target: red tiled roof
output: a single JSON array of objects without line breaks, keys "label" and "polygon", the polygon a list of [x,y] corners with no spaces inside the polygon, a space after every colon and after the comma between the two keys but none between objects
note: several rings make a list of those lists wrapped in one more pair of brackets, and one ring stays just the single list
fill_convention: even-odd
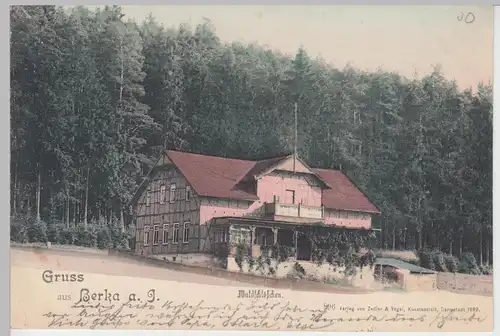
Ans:
[{"label": "red tiled roof", "polygon": [[[224,158],[169,150],[165,153],[186,178],[198,195],[202,196],[246,200],[259,200],[256,195],[248,191],[238,188],[238,183],[253,173],[262,171],[284,158],[280,158],[258,161],[254,161]],[[359,190],[347,176],[340,171],[325,169],[311,169],[332,188],[324,189],[322,202],[325,207],[334,209],[378,213],[380,212],[369,200],[365,194]]]},{"label": "red tiled roof", "polygon": [[247,179],[253,178],[253,176],[257,175],[286,159],[289,156],[282,156],[280,157],[279,157],[268,159],[258,161],[254,162],[254,163],[253,167],[249,170],[245,177]]},{"label": "red tiled roof", "polygon": [[202,196],[246,200],[258,200],[257,196],[243,190],[234,188],[236,184],[240,181],[255,164],[255,161],[250,161],[217,157],[174,151],[169,150],[165,152],[169,158],[177,167],[195,190],[198,195]]},{"label": "red tiled roof", "polygon": [[328,183],[331,189],[324,189],[322,195],[322,201],[324,206],[329,208],[341,210],[348,210],[364,212],[381,213],[377,208],[359,188],[355,186],[353,182],[342,172],[337,170],[313,168],[312,170],[316,172],[320,176]]}]

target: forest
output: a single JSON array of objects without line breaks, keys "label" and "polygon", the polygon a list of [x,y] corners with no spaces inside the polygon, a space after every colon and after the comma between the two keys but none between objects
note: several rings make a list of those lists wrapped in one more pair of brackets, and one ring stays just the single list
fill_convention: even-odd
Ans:
[{"label": "forest", "polygon": [[459,256],[465,253],[473,254],[480,264],[492,264],[492,87],[479,82],[474,88],[460,88],[453,80],[445,78],[437,65],[427,74],[417,74],[412,78],[381,70],[369,72],[350,66],[339,68],[323,59],[310,57],[299,45],[295,55],[287,55],[256,44],[222,42],[210,21],[194,26],[168,27],[158,23],[151,14],[143,23],[127,19],[118,5],[92,10],[83,7],[35,6],[10,6],[11,137],[10,175],[11,179],[11,241],[59,240],[67,243],[107,245],[110,238],[124,244],[133,231],[132,195],[164,148],[242,159],[257,159],[292,152],[294,132],[294,109],[297,104],[299,156],[313,167],[341,169],[365,192],[383,213],[373,219],[374,226],[381,229],[379,244],[383,249],[404,250],[432,249]]}]

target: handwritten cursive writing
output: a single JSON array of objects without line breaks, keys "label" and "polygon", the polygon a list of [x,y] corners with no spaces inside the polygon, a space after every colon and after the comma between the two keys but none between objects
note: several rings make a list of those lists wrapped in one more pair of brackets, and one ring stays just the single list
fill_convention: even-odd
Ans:
[{"label": "handwritten cursive writing", "polygon": [[393,307],[377,306],[377,310],[364,307],[347,307],[335,304],[322,304],[314,308],[299,306],[288,301],[275,302],[264,299],[251,299],[240,301],[236,304],[226,304],[214,305],[201,300],[195,303],[181,302],[170,300],[141,301],[139,297],[131,296],[124,302],[109,300],[92,301],[80,299],[71,305],[63,312],[48,312],[43,315],[48,321],[47,326],[53,328],[118,329],[128,327],[153,328],[222,329],[279,330],[333,330],[340,325],[352,327],[356,331],[361,321],[364,330],[369,330],[392,323],[408,324],[408,326],[419,324],[441,329],[446,325],[455,322],[477,324],[484,322],[488,317],[478,310],[460,309],[433,309],[417,311],[397,306]]},{"label": "handwritten cursive writing", "polygon": [[458,17],[457,15],[457,20],[463,22],[467,23],[467,24],[471,23],[475,21],[475,15],[471,12],[466,13],[468,14],[464,14],[462,11]]}]

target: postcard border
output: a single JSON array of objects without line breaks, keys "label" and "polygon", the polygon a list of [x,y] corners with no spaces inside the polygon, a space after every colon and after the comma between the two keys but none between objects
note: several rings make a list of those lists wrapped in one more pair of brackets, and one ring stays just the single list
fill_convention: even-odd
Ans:
[{"label": "postcard border", "polygon": [[[0,199],[6,200],[0,203],[0,210],[6,220],[4,225],[0,225],[0,236],[4,237],[5,245],[2,240],[1,247],[0,258],[3,267],[7,272],[1,272],[2,283],[1,287],[4,294],[0,296],[9,299],[2,301],[7,303],[7,307],[1,315],[0,326],[2,330],[7,329],[7,333],[10,329],[10,227],[9,223],[10,213],[10,164],[8,164],[1,170],[6,169],[7,171],[1,174],[0,183],[0,191],[3,196]],[[3,61],[9,65],[1,68],[3,83],[2,83],[4,95],[4,111],[10,111],[10,47],[4,49],[6,52]],[[10,113],[3,113],[1,118],[5,121],[0,123],[4,131],[0,132],[3,141],[0,141],[1,151],[4,157],[8,157],[10,163]],[[2,44],[5,46],[10,46],[9,40],[10,24],[10,12],[8,7],[3,16],[2,25],[4,27],[1,34]]]},{"label": "postcard border", "polygon": [[[232,331],[170,331],[166,330],[152,331],[137,330],[123,331],[51,330],[25,330],[15,329],[11,331],[11,335],[27,336],[50,335],[110,335],[119,333],[121,335],[166,335],[177,336],[193,334],[214,335],[228,334],[241,336],[253,334],[256,332]],[[210,5],[215,4],[238,5],[250,4],[254,5],[265,4],[285,5],[292,4],[322,4],[326,5],[341,4],[347,4],[346,1],[336,0],[311,0],[306,2],[302,0],[246,1],[242,0],[207,0],[206,2],[189,0],[150,1],[148,4],[176,5],[181,4],[189,5],[198,4]],[[10,260],[9,225],[2,225],[1,229],[7,242],[2,249],[6,252],[1,254],[1,261],[9,271],[2,273],[2,286],[7,305],[0,322],[0,328],[10,330]],[[495,7],[494,12],[495,21],[494,28],[494,56],[494,73],[493,78],[494,84],[500,77],[500,7]],[[6,129],[2,133],[4,140],[1,145],[4,155],[10,157],[10,138],[9,134],[10,120],[7,113],[3,113],[4,122],[0,124]],[[500,129],[500,118],[494,116],[500,114],[500,85],[494,85],[494,109],[493,128]],[[6,94],[4,101],[5,111],[10,111],[10,100],[9,96],[10,78],[8,67],[3,67],[4,86]],[[9,186],[10,166],[6,164],[7,173],[2,174],[0,191],[4,194],[5,199],[10,200]],[[419,5],[431,4],[448,5],[471,5],[470,1],[445,0],[431,1],[418,1]],[[495,154],[500,143],[500,131],[493,134],[493,167],[499,167],[499,153]],[[2,35],[2,41],[8,46],[9,40],[9,8],[6,9],[3,22],[5,26]],[[383,2],[379,1],[375,4],[393,5],[416,4],[414,1],[395,0]],[[61,5],[94,4],[89,1],[55,1],[51,3]],[[1,203],[1,211],[8,219],[10,211],[10,201]],[[326,333],[312,332],[292,332],[292,334],[303,336],[323,335]],[[499,175],[493,168],[493,192],[499,181]],[[367,4],[374,5],[373,1],[351,0],[348,4]],[[474,5],[498,4],[500,1],[482,1],[476,0]],[[500,320],[500,309],[494,302],[494,310],[495,320]],[[500,198],[493,197],[493,209],[500,209]],[[10,65],[9,48],[5,48],[4,61]],[[500,260],[500,248],[493,251],[495,260]],[[494,241],[500,241],[499,234],[495,227],[493,235]],[[493,211],[493,226],[500,218]],[[494,299],[497,303],[500,295],[499,291],[494,291]],[[127,1],[119,1],[123,5],[131,5],[135,2]],[[103,5],[113,3],[109,1],[100,1]],[[494,277],[494,287],[498,285],[497,277]],[[268,336],[276,333],[266,332]],[[484,333],[465,333],[471,335]],[[13,4],[22,4],[16,0]]]}]

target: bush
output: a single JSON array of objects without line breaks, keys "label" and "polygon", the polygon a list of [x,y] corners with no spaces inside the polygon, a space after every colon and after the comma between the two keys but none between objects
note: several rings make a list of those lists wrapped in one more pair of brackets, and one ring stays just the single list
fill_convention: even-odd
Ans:
[{"label": "bush", "polygon": [[113,248],[125,249],[129,249],[129,233],[126,231],[122,231],[122,229],[118,222],[114,221],[110,226],[110,247]]},{"label": "bush", "polygon": [[362,268],[366,266],[373,267],[377,258],[377,254],[372,250],[369,250],[359,258],[359,267]]},{"label": "bush", "polygon": [[295,262],[293,268],[294,271],[300,274],[305,275],[306,272],[302,265],[301,265],[297,262]]},{"label": "bush", "polygon": [[493,269],[492,265],[484,264],[485,265],[481,265],[480,268],[481,274],[486,275],[492,275],[493,273]]},{"label": "bush", "polygon": [[477,275],[481,275],[481,271],[478,265],[475,257],[473,253],[467,252],[463,253],[460,259],[459,266],[459,272],[462,273]]},{"label": "bush", "polygon": [[448,272],[445,260],[445,256],[443,252],[437,250],[432,252],[432,259],[435,266],[435,270],[439,272]]},{"label": "bush", "polygon": [[436,268],[432,255],[432,252],[429,251],[424,249],[417,252],[420,262],[420,266],[431,270],[435,270]]},{"label": "bush", "polygon": [[97,247],[97,229],[96,225],[89,223],[86,227],[83,223],[79,223],[75,228],[76,238],[75,245],[89,247]]},{"label": "bush", "polygon": [[27,229],[28,241],[31,242],[36,242],[47,243],[48,239],[47,232],[47,225],[43,220],[39,220],[35,218],[29,218],[28,221]]},{"label": "bush", "polygon": [[453,255],[445,254],[444,256],[446,267],[449,272],[456,273],[459,271],[459,259]]},{"label": "bush", "polygon": [[74,245],[77,240],[77,236],[76,232],[73,227],[67,227],[65,226],[62,230],[60,234],[61,238],[59,243],[63,245]]},{"label": "bush", "polygon": [[106,226],[99,226],[97,232],[97,248],[101,249],[105,249],[111,247],[112,245],[112,240],[109,228]]},{"label": "bush", "polygon": [[123,232],[118,220],[113,220],[110,224],[102,220],[98,222],[89,222],[86,227],[83,223],[66,227],[65,223],[55,220],[47,224],[43,220],[38,220],[34,217],[28,217],[22,214],[11,217],[10,224],[10,237],[11,241],[22,243],[46,243],[49,241],[54,245],[75,245],[102,249],[109,248],[114,248],[129,249],[129,246],[134,246],[135,228],[132,227]]},{"label": "bush", "polygon": [[26,219],[24,216],[13,216],[12,218],[11,216],[10,227],[10,240],[14,242],[23,243],[29,242],[28,241],[28,233]]},{"label": "bush", "polygon": [[62,239],[63,241],[62,233],[64,229],[64,223],[57,221],[52,221],[54,222],[49,222],[47,225],[47,240],[53,244],[61,244]]}]

